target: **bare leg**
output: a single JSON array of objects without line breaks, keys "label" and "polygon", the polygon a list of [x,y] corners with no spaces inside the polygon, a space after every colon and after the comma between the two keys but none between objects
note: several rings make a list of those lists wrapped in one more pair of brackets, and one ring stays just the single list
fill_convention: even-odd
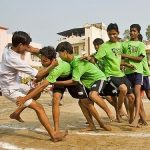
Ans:
[{"label": "bare leg", "polygon": [[150,90],[145,90],[146,95],[149,100],[150,100]]},{"label": "bare leg", "polygon": [[141,100],[140,109],[140,119],[141,123],[140,121],[141,125],[147,126],[148,124],[146,121],[146,114],[144,109],[143,102]]},{"label": "bare leg", "polygon": [[129,101],[129,123],[132,123],[134,119],[134,107],[135,97],[133,93],[129,94],[127,94],[127,97]]},{"label": "bare leg", "polygon": [[138,124],[140,116],[139,113],[140,115],[140,110],[141,96],[140,91],[141,93],[141,85],[135,85],[134,88],[135,99],[136,105],[136,109],[134,121],[132,122],[130,126],[134,127],[138,127]]},{"label": "bare leg", "polygon": [[24,106],[20,106],[22,107],[19,107],[15,110],[16,111],[9,115],[11,116],[8,116],[12,119],[15,119],[20,122],[25,122],[21,119],[20,114],[26,107]]},{"label": "bare leg", "polygon": [[[15,119],[20,122],[25,122],[21,119],[20,115],[22,111],[27,107],[24,106],[20,106],[22,107],[19,107],[15,110],[16,111],[9,115],[11,116],[9,116],[11,119]],[[40,93],[36,95],[33,99],[36,100],[40,97],[41,93]],[[34,89],[30,89],[32,90],[29,90],[28,94],[32,92]],[[19,97],[18,96],[18,98],[19,98]]]},{"label": "bare leg", "polygon": [[[92,116],[92,115],[88,110],[90,118],[93,119]],[[89,124],[88,121],[84,124]],[[93,104],[94,106],[94,102],[92,100]]]},{"label": "bare leg", "polygon": [[104,100],[100,97],[98,92],[94,91],[91,91],[89,94],[90,99],[93,101],[104,110],[110,119],[113,120],[114,118],[113,114],[112,113],[106,104]]},{"label": "bare leg", "polygon": [[88,109],[83,105],[81,101],[83,100],[79,100],[79,105],[88,123],[88,127],[80,130],[83,131],[91,131],[96,130],[96,128],[93,121],[92,116]]},{"label": "bare leg", "polygon": [[[129,101],[126,97],[125,99],[124,104],[126,110],[127,116],[128,118],[129,114]],[[135,99],[135,98],[134,97],[134,99]]]},{"label": "bare leg", "polygon": [[118,122],[121,122],[121,116],[120,115],[123,103],[127,93],[127,88],[125,84],[121,84],[118,89],[119,91],[118,100],[118,104],[117,117]]},{"label": "bare leg", "polygon": [[[108,102],[115,108],[116,114],[116,118],[117,116],[117,111],[118,101],[117,96],[107,96],[105,97]],[[111,121],[115,120],[113,119],[114,120],[109,120]]]},{"label": "bare leg", "polygon": [[53,99],[52,110],[54,125],[54,129],[55,131],[59,131],[59,120],[60,114],[59,105],[62,95],[61,93],[57,92],[55,93],[53,93]]},{"label": "bare leg", "polygon": [[44,110],[43,106],[35,101],[32,101],[32,102],[28,107],[34,110],[35,110],[36,113],[39,119],[39,120],[41,123],[45,128],[49,134],[52,139],[53,142],[57,142],[62,140],[67,134],[67,132],[55,132],[53,128],[52,128],[48,118]]},{"label": "bare leg", "polygon": [[99,123],[100,127],[106,130],[107,131],[111,131],[111,128],[103,123],[101,120],[99,115],[95,107],[94,108],[94,104],[89,100],[82,100],[82,104],[87,108],[92,115],[97,121]]}]

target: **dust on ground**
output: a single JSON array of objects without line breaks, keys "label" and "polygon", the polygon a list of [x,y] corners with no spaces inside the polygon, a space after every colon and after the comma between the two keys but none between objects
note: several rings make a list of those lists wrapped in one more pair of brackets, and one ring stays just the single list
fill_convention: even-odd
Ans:
[{"label": "dust on ground", "polygon": [[[69,130],[69,134],[66,139],[62,141],[57,143],[53,143],[50,139],[45,130],[39,122],[35,112],[28,108],[24,111],[23,110],[21,117],[24,119],[25,123],[20,123],[16,121],[9,118],[9,115],[16,109],[16,105],[8,100],[1,96],[0,99],[0,150],[8,149],[13,150],[107,150],[128,150],[126,149],[135,150],[150,150],[150,126],[145,126],[141,128],[130,128],[125,117],[123,123],[110,122],[106,114],[102,109],[97,106],[96,107],[99,112],[102,119],[105,123],[109,124],[112,128],[112,132],[105,131],[99,127],[96,121],[95,122],[97,129],[96,131],[92,131],[85,133],[79,132],[81,128],[86,128],[85,119],[78,105],[78,100],[72,99],[66,92],[63,100],[63,104],[60,108],[61,115],[60,118],[60,122],[61,130]],[[46,94],[42,94],[41,98],[37,101],[43,105],[52,125],[53,125],[52,114],[52,109],[49,105],[51,100],[51,96],[47,93]],[[148,100],[144,100],[144,106],[146,111],[147,117],[147,121],[150,125],[150,103]],[[115,110],[107,103],[113,112]]]}]

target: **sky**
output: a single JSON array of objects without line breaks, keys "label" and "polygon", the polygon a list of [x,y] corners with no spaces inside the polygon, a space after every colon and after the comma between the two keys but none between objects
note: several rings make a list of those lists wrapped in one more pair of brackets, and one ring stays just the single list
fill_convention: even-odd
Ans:
[{"label": "sky", "polygon": [[119,27],[120,33],[120,37],[123,37],[123,33],[125,29],[129,29],[130,25],[134,23],[137,23],[141,25],[142,29],[141,33],[143,34],[144,39],[146,39],[145,33],[147,28],[150,23],[150,11],[149,13],[150,5],[150,0],[52,0],[0,0],[0,26],[3,26],[9,28],[8,33],[11,33],[17,31],[24,31],[30,34],[34,42],[40,43],[44,46],[50,45],[56,47],[58,42],[57,40],[61,37],[56,33],[74,28],[83,27],[87,23],[91,24],[96,23],[103,22],[106,26],[110,23],[117,23]]}]

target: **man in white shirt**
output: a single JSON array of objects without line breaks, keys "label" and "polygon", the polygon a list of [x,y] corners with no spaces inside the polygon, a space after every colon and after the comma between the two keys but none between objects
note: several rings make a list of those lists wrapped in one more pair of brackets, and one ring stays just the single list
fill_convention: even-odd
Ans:
[{"label": "man in white shirt", "polygon": [[[30,45],[31,39],[29,35],[26,33],[22,31],[18,31],[13,34],[12,39],[12,47],[4,50],[2,57],[2,61],[0,67],[0,83],[3,96],[4,96],[8,99],[14,102],[16,102],[19,97],[22,97],[29,92],[30,88],[26,85],[21,84],[19,81],[19,72],[22,72],[27,74],[40,80],[41,78],[49,72],[49,70],[54,68],[56,64],[55,59],[53,62],[50,66],[39,71],[35,69],[32,68],[25,60],[21,59],[21,56],[25,54],[25,52],[39,53],[39,49],[31,47]],[[39,119],[41,123],[46,129],[54,142],[62,140],[66,135],[66,133],[59,132],[55,132],[51,126],[48,118],[46,114],[42,105],[32,99],[29,100],[25,102],[23,106],[17,108],[15,112],[13,112],[10,116],[11,119],[15,119],[21,122],[23,121],[20,117],[20,113],[27,107],[28,107],[32,109],[36,112]]]}]

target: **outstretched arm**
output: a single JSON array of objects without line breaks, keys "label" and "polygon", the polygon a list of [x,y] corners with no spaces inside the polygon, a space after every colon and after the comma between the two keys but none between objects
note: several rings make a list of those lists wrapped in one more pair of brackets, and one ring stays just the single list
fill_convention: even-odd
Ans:
[{"label": "outstretched arm", "polygon": [[71,79],[69,80],[61,81],[57,81],[53,84],[58,85],[67,85],[68,86],[75,85],[79,82],[77,81],[75,81]]},{"label": "outstretched arm", "polygon": [[50,83],[46,80],[44,80],[40,85],[36,86],[36,88],[25,96],[26,97],[19,97],[16,103],[16,105],[21,106],[27,101],[27,100],[32,99],[44,90]]},{"label": "outstretched arm", "polygon": [[31,53],[36,54],[38,54],[40,50],[39,48],[36,48],[30,45],[29,45],[27,49],[26,50]]}]

